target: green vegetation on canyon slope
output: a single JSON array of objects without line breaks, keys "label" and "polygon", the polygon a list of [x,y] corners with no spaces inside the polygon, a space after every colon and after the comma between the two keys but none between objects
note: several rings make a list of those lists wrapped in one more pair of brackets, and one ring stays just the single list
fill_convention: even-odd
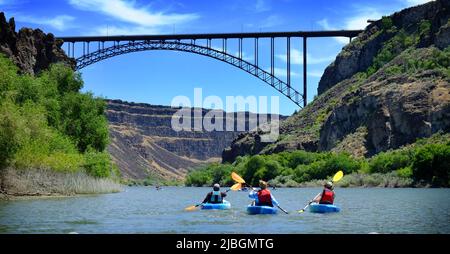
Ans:
[{"label": "green vegetation on canyon slope", "polygon": [[[98,183],[100,178],[112,178],[118,176],[118,171],[112,164],[109,154],[105,152],[108,141],[107,121],[104,115],[105,103],[102,99],[93,97],[91,93],[80,93],[83,83],[80,76],[71,69],[61,64],[55,64],[37,76],[26,74],[19,74],[19,69],[7,58],[0,55],[0,166],[2,178],[1,185],[3,191],[8,193],[8,189],[16,188],[18,179],[11,176],[33,173],[35,177],[57,173],[74,179],[70,184],[87,186]],[[76,186],[71,187],[74,193],[98,192],[105,192],[116,190],[118,186],[111,181],[109,185],[103,180],[100,188],[96,190],[89,187],[90,191]],[[34,191],[26,189],[22,192]]]},{"label": "green vegetation on canyon slope", "polygon": [[192,172],[187,176],[186,185],[195,186],[211,185],[217,182],[223,185],[229,185],[234,184],[230,176],[233,170],[242,176],[251,184],[257,186],[258,179],[263,179],[269,182],[272,186],[295,187],[299,186],[320,185],[323,181],[316,181],[329,178],[339,170],[343,170],[345,174],[344,179],[337,184],[344,187],[351,186],[371,186],[394,187],[421,186],[450,187],[450,134],[444,134],[438,133],[429,138],[419,140],[412,145],[406,146],[399,149],[380,153],[370,158],[356,158],[346,153],[324,152],[307,152],[302,150],[265,155],[259,155],[239,157],[231,164],[212,164]]}]

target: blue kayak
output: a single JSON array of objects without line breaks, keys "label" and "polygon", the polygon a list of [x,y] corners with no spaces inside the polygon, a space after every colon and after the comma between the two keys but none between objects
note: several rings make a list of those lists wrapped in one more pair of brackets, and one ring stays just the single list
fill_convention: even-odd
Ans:
[{"label": "blue kayak", "polygon": [[223,210],[230,209],[231,207],[231,205],[229,201],[223,200],[223,203],[211,204],[213,203],[205,203],[201,205],[201,209],[206,210]]},{"label": "blue kayak", "polygon": [[258,214],[277,214],[277,210],[278,211],[276,207],[264,206],[255,206],[249,205],[247,208],[248,215],[249,214],[253,215]]},{"label": "blue kayak", "polygon": [[312,203],[309,207],[310,212],[317,213],[324,213],[335,212],[339,212],[340,210],[340,208],[334,205],[324,204],[322,204]]}]

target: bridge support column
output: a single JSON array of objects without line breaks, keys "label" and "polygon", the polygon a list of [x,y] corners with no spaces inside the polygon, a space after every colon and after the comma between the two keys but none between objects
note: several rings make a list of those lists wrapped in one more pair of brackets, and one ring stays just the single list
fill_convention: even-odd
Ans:
[{"label": "bridge support column", "polygon": [[307,37],[303,37],[303,93],[304,107],[306,107],[307,103]]},{"label": "bridge support column", "polygon": [[[242,60],[243,56],[243,52],[242,54],[243,48],[242,50],[243,45],[242,47],[243,43],[242,40],[244,39],[240,38],[239,39],[239,59]],[[242,62],[241,60],[239,64],[240,66],[241,68],[242,66]]]},{"label": "bridge support column", "polygon": [[[260,67],[258,65],[258,50],[259,50],[258,48],[259,44],[258,46],[259,42],[258,44],[258,38],[255,38],[254,45],[255,43],[254,48],[255,51],[254,54],[255,60],[254,58],[254,63],[256,67]],[[256,71],[257,73],[257,68],[255,68],[255,72],[257,75]]]},{"label": "bridge support column", "polygon": [[271,37],[271,54],[270,52],[271,58],[271,85],[274,86],[274,37]]},{"label": "bridge support column", "polygon": [[287,37],[287,85],[288,89],[287,93],[289,98],[291,96],[290,92],[291,82],[291,71],[290,69],[291,65],[290,61],[291,59],[291,55],[290,51],[291,47],[290,42],[291,38],[289,37]]}]

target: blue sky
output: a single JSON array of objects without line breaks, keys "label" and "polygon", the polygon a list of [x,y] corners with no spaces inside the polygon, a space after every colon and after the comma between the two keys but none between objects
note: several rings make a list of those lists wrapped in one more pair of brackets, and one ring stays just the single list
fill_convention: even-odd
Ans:
[{"label": "blue sky", "polygon": [[[17,29],[24,27],[39,28],[46,32],[51,32],[57,36],[144,34],[252,32],[348,29],[363,29],[367,24],[366,19],[377,19],[407,7],[427,2],[429,0],[367,0],[359,1],[337,0],[231,0],[224,1],[166,0],[145,1],[141,0],[32,0],[0,0],[0,10],[5,12],[7,17],[15,17]],[[287,115],[293,113],[298,107],[275,90],[258,79],[228,64],[206,57],[181,52],[149,51],[118,56],[90,66],[81,71],[85,82],[84,90],[106,98],[163,105],[169,105],[175,96],[182,95],[192,98],[196,87],[202,88],[204,97],[211,95],[219,96],[225,101],[225,96],[280,96],[280,113]],[[317,85],[324,70],[333,60],[348,40],[344,38],[321,38],[308,40],[308,102],[317,94]],[[302,56],[300,39],[293,39],[291,53],[292,84],[298,91],[302,91]],[[279,39],[276,43],[276,71],[282,79],[286,69],[285,48],[286,42]],[[261,41],[260,62],[264,69],[270,68],[267,42]],[[244,43],[244,57],[253,58],[252,42],[248,41]],[[237,51],[237,45],[230,43],[227,49]],[[218,41],[212,44],[218,47],[222,44]]]}]

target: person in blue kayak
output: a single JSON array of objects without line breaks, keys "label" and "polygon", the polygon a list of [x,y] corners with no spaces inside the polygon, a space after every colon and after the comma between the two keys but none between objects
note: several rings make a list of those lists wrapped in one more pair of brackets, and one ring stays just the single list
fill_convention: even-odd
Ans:
[{"label": "person in blue kayak", "polygon": [[334,187],[332,182],[327,182],[324,186],[324,187],[323,191],[316,196],[311,202],[315,203],[324,204],[333,204],[334,202],[335,194],[333,190],[334,190]]},{"label": "person in blue kayak", "polygon": [[260,189],[258,190],[253,189],[249,194],[249,198],[254,199],[253,205],[260,206],[271,206],[269,207],[277,206],[279,205],[277,201],[273,196],[268,189],[268,183],[264,181],[260,180],[259,183]]},{"label": "person in blue kayak", "polygon": [[208,193],[202,203],[209,203],[214,204],[223,203],[223,198],[227,196],[226,192],[221,192],[220,189],[220,185],[217,183],[213,185],[213,191]]}]

